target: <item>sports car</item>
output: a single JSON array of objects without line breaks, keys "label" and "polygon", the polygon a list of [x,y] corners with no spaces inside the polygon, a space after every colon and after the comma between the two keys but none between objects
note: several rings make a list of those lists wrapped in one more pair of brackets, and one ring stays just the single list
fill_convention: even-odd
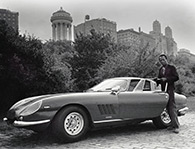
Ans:
[{"label": "sports car", "polygon": [[[148,120],[152,120],[154,124],[157,128],[165,128],[169,126],[171,121],[167,112],[166,107],[168,100],[168,94],[161,91],[159,86],[152,79],[133,77],[119,77],[117,78],[111,78],[105,80],[84,92],[78,93],[69,93],[51,94],[27,98],[15,103],[9,110],[5,118],[4,119],[7,123],[19,128],[24,128],[33,130],[37,132],[46,131],[50,131],[57,138],[66,142],[73,142],[82,139],[89,130],[93,128],[115,126],[121,124],[136,124]],[[175,93],[178,114],[179,116],[184,115],[188,109],[186,105],[188,99],[183,95]]]}]

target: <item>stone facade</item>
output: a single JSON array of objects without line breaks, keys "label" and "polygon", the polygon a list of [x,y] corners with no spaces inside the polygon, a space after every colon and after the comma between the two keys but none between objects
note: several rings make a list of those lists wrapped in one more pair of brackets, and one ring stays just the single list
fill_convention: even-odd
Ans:
[{"label": "stone facade", "polygon": [[118,43],[123,45],[130,46],[134,48],[141,48],[147,45],[148,44],[150,48],[151,49],[155,49],[156,52],[160,53],[164,53],[164,54],[176,56],[177,54],[177,44],[174,40],[172,36],[172,31],[170,27],[166,27],[165,30],[165,34],[164,36],[161,32],[161,23],[160,25],[159,21],[155,20],[153,23],[153,29],[149,34],[142,32],[140,28],[139,27],[139,32],[134,31],[133,29],[119,30],[117,33],[117,37]]},{"label": "stone facade", "polygon": [[104,18],[100,19],[95,19],[89,20],[85,20],[85,22],[78,25],[74,27],[74,34],[76,39],[76,35],[82,34],[86,35],[91,33],[90,32],[91,30],[95,30],[96,32],[106,34],[104,35],[108,34],[112,35],[110,36],[115,40],[113,41],[117,41],[117,34],[116,27],[116,23],[112,21],[110,21]]},{"label": "stone facade", "polygon": [[72,19],[72,18],[69,13],[63,10],[62,7],[58,11],[53,13],[50,20],[52,24],[52,38],[54,41],[61,40],[72,40],[72,24],[71,24],[73,20]]},{"label": "stone facade", "polygon": [[5,9],[0,9],[0,20],[5,20],[9,26],[11,26],[17,33],[19,28],[18,26],[20,25],[18,25],[19,23],[18,19],[19,15],[19,13],[17,12],[13,12],[9,10]]},{"label": "stone facade", "polygon": [[142,48],[148,45],[149,45],[150,49],[153,49],[155,46],[155,39],[150,35],[141,31],[140,27],[139,29],[139,32],[132,30],[134,29],[119,30],[117,33],[118,44],[119,43],[121,45],[129,46],[135,49],[140,48]]},{"label": "stone facade", "polygon": [[182,48],[184,49],[180,49],[178,52],[178,55],[186,57],[190,58],[188,59],[191,60],[193,62],[195,62],[195,55],[190,52],[190,50],[186,49]]},{"label": "stone facade", "polygon": [[118,44],[132,47],[132,46],[136,48],[138,48],[141,42],[140,35],[140,34],[132,29],[127,29],[125,30],[119,30],[117,33],[117,40]]},{"label": "stone facade", "polygon": [[175,42],[173,37],[172,36],[172,31],[170,27],[166,27],[165,30],[165,34],[164,36],[161,32],[161,26],[159,22],[160,21],[155,20],[153,23],[153,32],[152,30],[149,34],[155,39],[157,51],[160,53],[164,53],[164,54],[176,56],[177,54],[177,43]]}]

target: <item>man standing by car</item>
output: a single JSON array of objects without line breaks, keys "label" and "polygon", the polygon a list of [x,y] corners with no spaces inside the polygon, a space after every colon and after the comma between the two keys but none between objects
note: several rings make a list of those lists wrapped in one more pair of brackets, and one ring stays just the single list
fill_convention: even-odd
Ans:
[{"label": "man standing by car", "polygon": [[168,64],[167,57],[165,54],[161,54],[159,57],[159,62],[160,62],[162,66],[159,70],[158,78],[154,80],[158,83],[156,84],[161,84],[161,87],[162,91],[166,91],[169,95],[169,99],[167,105],[167,110],[169,114],[171,121],[171,126],[167,128],[169,129],[167,130],[171,130],[175,133],[179,133],[179,122],[178,120],[176,106],[174,94],[174,88],[175,90],[174,81],[175,83],[178,79],[179,81],[179,77],[175,67],[172,65]]}]

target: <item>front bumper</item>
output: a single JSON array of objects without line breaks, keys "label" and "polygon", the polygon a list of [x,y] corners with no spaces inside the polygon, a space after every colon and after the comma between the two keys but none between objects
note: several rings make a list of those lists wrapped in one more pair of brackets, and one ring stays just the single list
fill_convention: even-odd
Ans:
[{"label": "front bumper", "polygon": [[178,110],[178,115],[181,116],[186,114],[189,109],[188,107],[184,107],[184,108]]},{"label": "front bumper", "polygon": [[[30,121],[32,122],[28,121],[22,121],[14,120],[12,124],[13,126],[18,127],[23,127],[34,126],[48,123],[50,122],[50,120],[46,120],[36,121]],[[8,119],[6,118],[4,118],[3,121],[8,122]]]}]

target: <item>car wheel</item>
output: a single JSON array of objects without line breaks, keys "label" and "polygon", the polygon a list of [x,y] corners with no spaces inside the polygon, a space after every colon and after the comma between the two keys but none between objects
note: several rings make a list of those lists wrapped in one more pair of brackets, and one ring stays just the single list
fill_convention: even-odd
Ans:
[{"label": "car wheel", "polygon": [[54,119],[53,123],[52,124],[52,132],[59,140],[67,142],[74,142],[80,140],[86,133],[88,129],[89,123],[89,121],[86,112],[82,109],[76,106],[71,106],[65,108],[58,113]]},{"label": "car wheel", "polygon": [[166,108],[165,108],[159,117],[158,117],[154,119],[153,118],[153,122],[156,127],[161,129],[166,128],[171,125],[171,120],[167,111]]}]

